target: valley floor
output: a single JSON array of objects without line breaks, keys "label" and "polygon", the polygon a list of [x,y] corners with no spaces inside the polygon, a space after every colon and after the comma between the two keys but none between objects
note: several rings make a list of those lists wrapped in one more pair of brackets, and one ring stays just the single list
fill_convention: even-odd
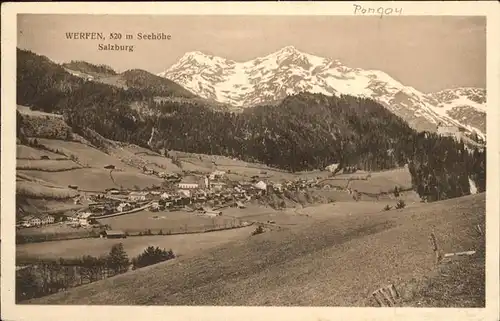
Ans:
[{"label": "valley floor", "polygon": [[[190,255],[52,295],[26,302],[33,304],[101,304],[124,305],[223,305],[306,306],[377,306],[371,295],[373,291],[393,283],[402,297],[396,304],[403,306],[428,306],[467,307],[484,306],[484,236],[477,231],[478,225],[485,229],[485,193],[397,210],[333,217],[298,228],[277,230],[227,243],[195,255]],[[444,265],[436,265],[434,252],[429,239],[431,232],[435,234],[441,253],[448,253],[473,250],[477,252],[469,258]]]}]

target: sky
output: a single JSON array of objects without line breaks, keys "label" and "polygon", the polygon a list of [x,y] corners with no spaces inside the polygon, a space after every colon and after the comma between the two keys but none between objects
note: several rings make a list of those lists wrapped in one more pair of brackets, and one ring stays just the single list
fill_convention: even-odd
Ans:
[{"label": "sky", "polygon": [[[118,72],[138,68],[157,74],[167,69],[189,51],[200,51],[240,62],[268,55],[290,44],[302,52],[339,60],[347,67],[382,70],[405,85],[414,87],[423,92],[432,92],[455,87],[486,87],[486,19],[481,17],[435,16],[397,16],[393,17],[345,16],[226,16],[110,15],[83,15],[23,14],[18,16],[18,47],[43,55],[58,63],[81,60],[96,64],[107,64]],[[102,32],[109,39],[109,33],[122,33],[123,40],[71,40],[66,38],[66,32]],[[134,45],[134,51],[98,51],[99,43],[106,44]],[[163,33],[171,36],[171,40],[138,40],[136,35],[140,33]],[[124,40],[125,34],[134,34],[134,40]]]}]

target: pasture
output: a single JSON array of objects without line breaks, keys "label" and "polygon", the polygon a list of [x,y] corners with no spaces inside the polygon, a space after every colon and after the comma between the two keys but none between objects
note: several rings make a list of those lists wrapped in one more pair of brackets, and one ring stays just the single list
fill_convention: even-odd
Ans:
[{"label": "pasture", "polygon": [[58,150],[66,155],[76,157],[78,163],[87,166],[98,168],[102,168],[108,165],[114,165],[116,168],[136,173],[140,171],[139,169],[128,165],[122,162],[117,158],[109,155],[97,149],[81,143],[60,140],[46,139],[39,138],[38,142],[43,145],[52,150]]},{"label": "pasture", "polygon": [[[478,249],[484,246],[485,238],[474,228],[479,224],[485,226],[485,193],[419,206],[411,209],[347,216],[314,223],[304,228],[269,232],[229,243],[208,250],[196,256],[178,259],[139,270],[28,302],[35,304],[93,304],[138,305],[189,305],[312,306],[376,306],[371,294],[375,290],[388,284],[394,284],[403,297],[412,297],[419,288],[425,287],[427,278],[437,273],[435,257],[429,242],[430,233],[435,233],[441,252],[446,253]],[[485,289],[484,274],[482,278],[464,279],[462,283],[470,283],[467,288]],[[449,295],[448,307],[462,306],[463,302]],[[473,273],[474,266],[470,266],[466,273]],[[476,299],[466,305],[477,306]],[[484,253],[478,252],[478,258],[484,257]]]},{"label": "pasture", "polygon": [[64,117],[62,115],[51,113],[44,112],[36,110],[32,110],[30,107],[21,105],[17,105],[17,110],[20,114],[25,115],[37,117],[51,117],[58,118],[62,119]]},{"label": "pasture", "polygon": [[154,165],[159,169],[156,170],[160,171],[163,171],[169,173],[178,173],[182,172],[182,169],[177,166],[173,164],[171,159],[164,157],[160,155],[155,155],[151,153],[147,153],[149,154],[141,154],[137,155],[140,156],[145,162],[147,167],[151,167],[149,166]]},{"label": "pasture", "polygon": [[41,199],[66,199],[74,197],[79,193],[74,190],[68,188],[60,187],[61,188],[55,187],[47,186],[32,182],[28,181],[18,180],[16,183],[16,195],[30,198]]},{"label": "pasture", "polygon": [[43,160],[18,159],[16,162],[16,170],[22,170],[54,172],[65,171],[82,168],[82,166],[78,164],[71,160],[66,159],[60,160]]},{"label": "pasture", "polygon": [[22,244],[16,246],[16,256],[18,260],[57,259],[61,257],[68,258],[80,257],[84,255],[100,256],[108,253],[113,244],[123,243],[125,250],[130,257],[136,256],[142,252],[147,246],[153,246],[167,249],[172,249],[177,256],[183,256],[190,255],[198,251],[236,240],[248,238],[255,227],[249,226],[240,228],[227,230],[193,234],[166,235],[158,236],[140,236],[128,237],[125,239],[107,239],[93,238],[36,243]]},{"label": "pasture", "polygon": [[110,188],[118,188],[122,187],[132,189],[136,187],[143,188],[149,187],[153,185],[160,185],[164,181],[159,178],[135,172],[122,172],[114,171],[110,174],[109,170],[94,168],[83,168],[69,171],[59,172],[53,172],[31,171],[19,170],[18,173],[46,181],[47,182],[62,186],[77,185],[79,190],[92,190],[103,191]]},{"label": "pasture", "polygon": [[49,157],[49,159],[54,160],[68,159],[66,156],[54,153],[49,151],[38,149],[24,145],[22,145],[18,144],[17,146],[16,144],[16,157],[18,160],[23,159],[39,160],[40,159],[44,156]]},{"label": "pasture", "polygon": [[66,199],[49,199],[48,197],[40,198],[18,197],[16,200],[17,204],[23,209],[24,213],[49,213],[47,214],[56,213],[64,213],[81,209],[83,205],[75,205],[72,198]]},{"label": "pasture", "polygon": [[172,233],[195,232],[201,232],[212,229],[228,228],[234,226],[240,226],[238,220],[222,216],[212,217],[200,215],[196,215],[195,212],[190,213],[182,211],[168,211],[152,212],[144,210],[139,212],[125,215],[102,219],[99,220],[100,223],[109,225],[114,229],[122,230],[131,233],[143,232],[148,229],[157,234],[161,228],[163,234]]}]

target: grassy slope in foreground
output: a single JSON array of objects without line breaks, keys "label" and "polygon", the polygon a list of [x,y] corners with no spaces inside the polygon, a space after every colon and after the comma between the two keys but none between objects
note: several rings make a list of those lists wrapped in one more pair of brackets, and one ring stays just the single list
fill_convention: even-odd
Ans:
[{"label": "grassy slope in foreground", "polygon": [[[31,301],[38,304],[191,305],[242,305],[357,306],[368,306],[373,305],[370,295],[374,290],[391,283],[395,284],[404,295],[405,291],[403,284],[422,281],[437,272],[429,239],[431,231],[435,233],[443,252],[458,252],[484,247],[484,237],[479,237],[474,227],[485,222],[485,193],[401,210],[336,218],[294,231],[281,231],[265,233],[246,240],[239,241],[208,251],[205,255],[182,258],[60,293]],[[477,287],[484,287],[484,281]],[[450,306],[460,303],[450,302]]]}]

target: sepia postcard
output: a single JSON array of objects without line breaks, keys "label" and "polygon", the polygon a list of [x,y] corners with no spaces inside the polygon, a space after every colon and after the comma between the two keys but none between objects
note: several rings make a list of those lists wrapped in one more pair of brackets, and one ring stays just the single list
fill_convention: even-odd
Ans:
[{"label": "sepia postcard", "polygon": [[499,320],[499,93],[499,7],[497,2],[379,2],[91,3],[9,3],[2,5],[1,240],[1,320],[234,320],[352,320]]}]

